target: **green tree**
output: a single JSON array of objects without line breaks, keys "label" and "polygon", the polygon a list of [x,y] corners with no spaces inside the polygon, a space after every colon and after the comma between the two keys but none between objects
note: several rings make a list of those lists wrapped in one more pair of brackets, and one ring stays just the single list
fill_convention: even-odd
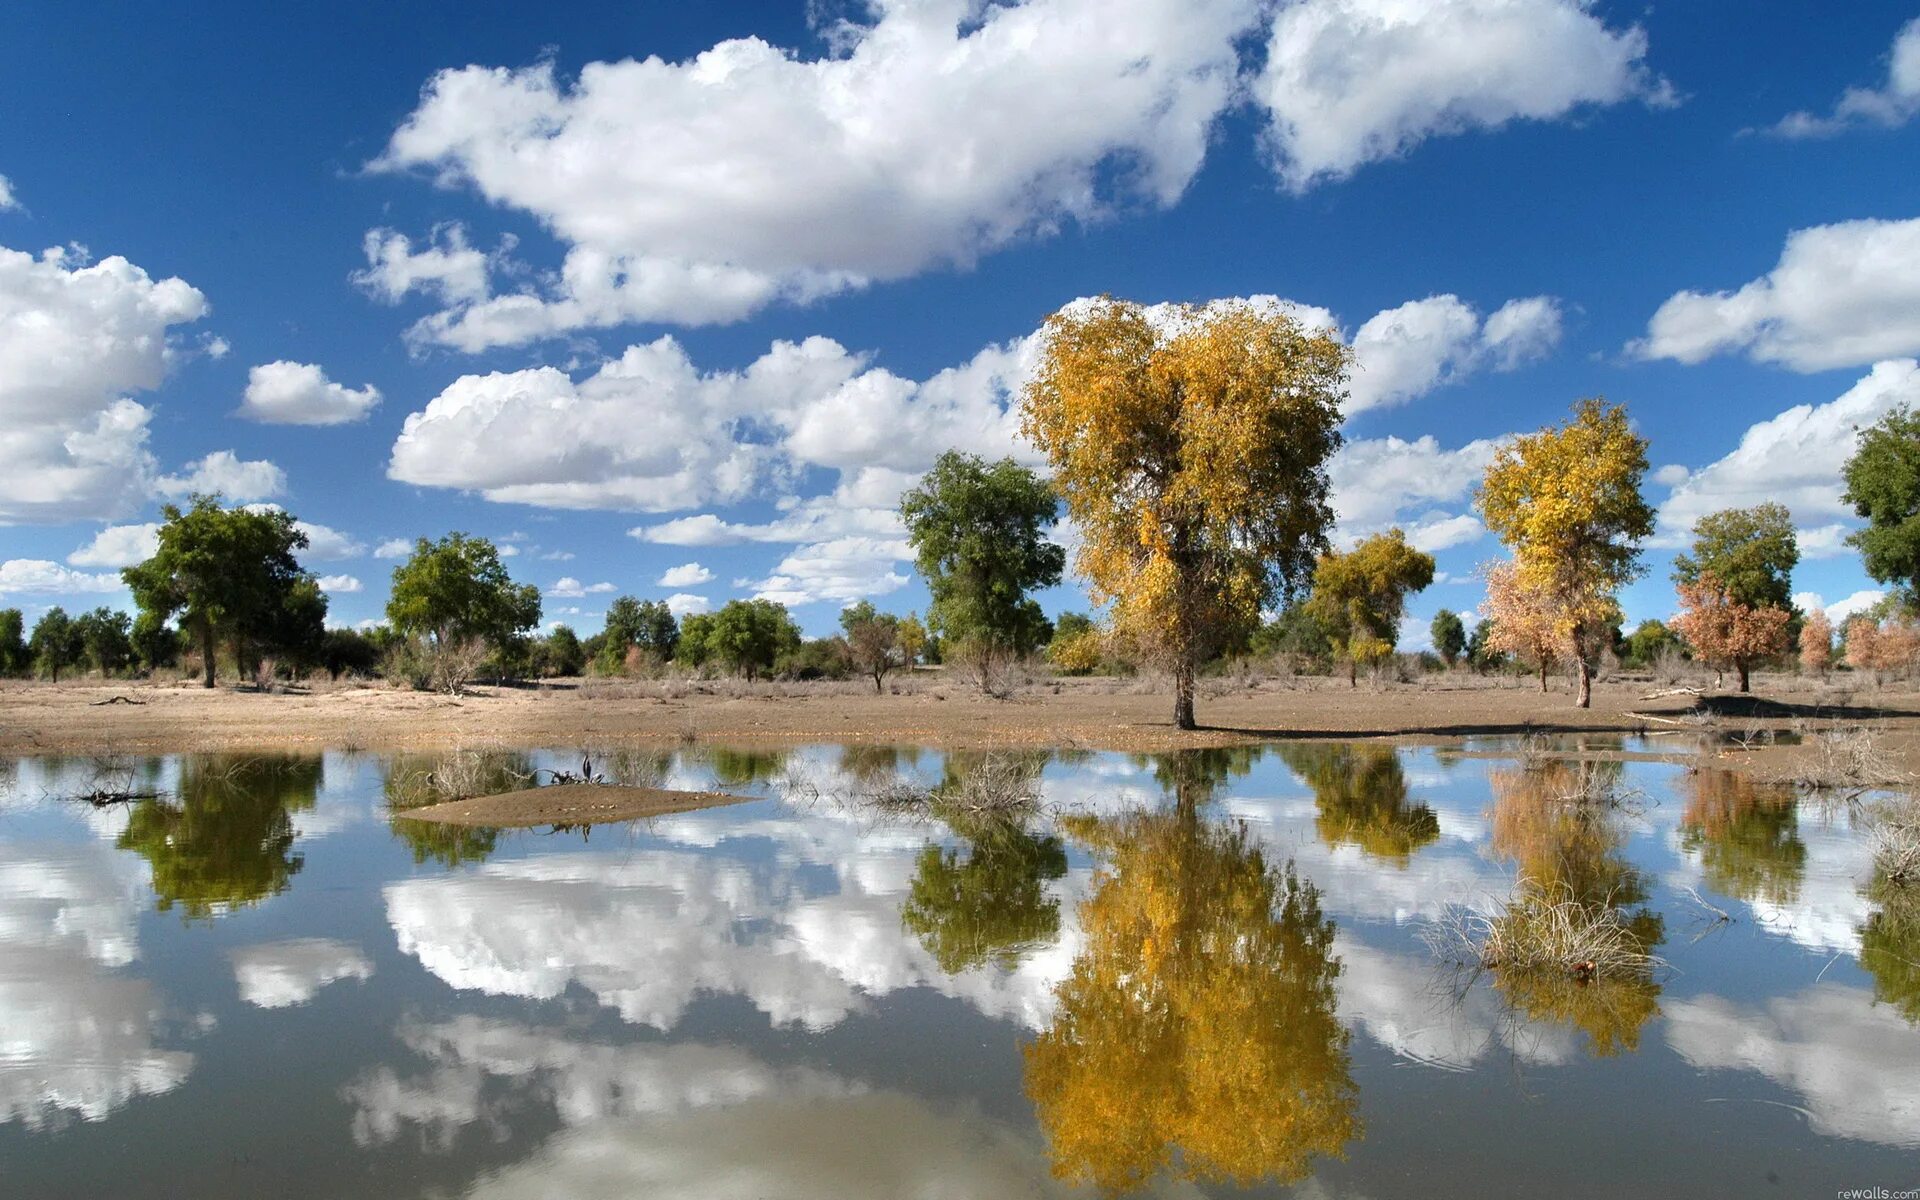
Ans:
[{"label": "green tree", "polygon": [[187,509],[165,505],[155,556],[121,573],[141,611],[163,621],[173,617],[200,649],[205,687],[215,685],[217,639],[227,639],[239,671],[249,672],[256,648],[273,652],[318,643],[327,602],[313,577],[301,568],[295,554],[309,544],[291,514],[277,509],[224,508],[217,496],[195,496]]},{"label": "green tree", "polygon": [[1920,417],[1903,404],[1860,433],[1854,454],[1844,466],[1845,499],[1868,524],[1846,540],[1861,551],[1867,572],[1878,581],[1903,588],[1910,601],[1920,601]]},{"label": "green tree", "polygon": [[1290,768],[1313,789],[1319,813],[1315,829],[1329,846],[1356,845],[1364,852],[1406,867],[1414,853],[1440,837],[1438,816],[1429,805],[1413,803],[1398,751],[1391,747],[1295,743],[1280,746],[1280,754]]},{"label": "green tree", "polygon": [[32,662],[25,636],[24,616],[19,608],[0,609],[0,676],[19,676],[28,673]]},{"label": "green tree", "polygon": [[325,632],[319,653],[318,664],[335,681],[345,674],[372,675],[380,664],[381,649],[374,639],[356,629],[330,629]]},{"label": "green tree", "polygon": [[58,682],[61,670],[79,662],[84,652],[80,631],[62,607],[55,606],[48,609],[35,624],[28,645],[29,652],[38,669],[48,674],[54,682]]},{"label": "green tree", "polygon": [[990,963],[1010,971],[1027,951],[1051,943],[1059,930],[1059,903],[1045,885],[1066,875],[1067,861],[1064,845],[1058,837],[1031,833],[1011,821],[988,819],[955,821],[955,828],[969,843],[965,856],[956,848],[930,844],[922,850],[901,916],[904,927],[914,933],[944,971],[954,973]]},{"label": "green tree", "polygon": [[1430,627],[1430,636],[1434,650],[1450,668],[1467,650],[1468,641],[1463,621],[1457,614],[1443,607],[1433,617]]},{"label": "green tree", "polygon": [[624,669],[628,649],[637,647],[658,664],[673,660],[681,634],[679,623],[665,602],[656,600],[641,601],[631,596],[620,596],[609,606],[601,642],[595,653],[596,669],[605,674],[615,674]]},{"label": "green tree", "polygon": [[134,653],[130,635],[132,619],[126,614],[103,606],[82,615],[74,620],[75,631],[81,642],[85,659],[104,676],[120,672],[130,664]]},{"label": "green tree", "polygon": [[1286,605],[1271,619],[1255,630],[1248,640],[1249,653],[1263,657],[1289,655],[1296,667],[1309,664],[1316,670],[1324,669],[1334,656],[1334,648],[1325,628],[1317,621],[1305,600],[1299,600]]},{"label": "green tree", "polygon": [[1468,662],[1476,671],[1489,669],[1498,665],[1504,655],[1492,646],[1494,627],[1491,619],[1483,618],[1477,622],[1468,639],[1466,653]]},{"label": "green tree", "polygon": [[538,623],[541,611],[539,591],[532,585],[515,585],[491,540],[453,532],[435,542],[419,539],[410,558],[394,570],[386,616],[396,632],[422,640],[432,664],[435,683],[445,691],[458,691],[471,678],[488,648],[497,651]]},{"label": "green tree", "polygon": [[580,674],[585,665],[585,654],[579,638],[569,626],[562,624],[554,627],[541,641],[537,654],[542,675],[568,677]]},{"label": "green tree", "polygon": [[1245,639],[1277,598],[1290,598],[1325,548],[1332,517],[1327,464],[1341,443],[1340,422],[1352,352],[1329,330],[1310,330],[1280,311],[1242,302],[1186,307],[1159,319],[1137,304],[1108,299],[1058,312],[1046,322],[1041,360],[1023,396],[1023,431],[1048,457],[1057,487],[1082,537],[1075,564],[1099,604],[1110,604],[1112,630],[1167,664],[1174,675],[1174,726],[1193,730],[1195,678],[1200,663]]},{"label": "green tree", "polygon": [[899,665],[903,656],[900,649],[901,619],[891,614],[879,612],[870,601],[863,600],[842,610],[840,620],[852,668],[873,680],[877,692],[884,692],[883,677]]},{"label": "green tree", "polygon": [[166,623],[165,618],[155,612],[143,610],[134,619],[130,635],[136,659],[142,670],[148,672],[173,665],[178,661],[180,653],[180,637],[178,632]]},{"label": "green tree", "polygon": [[1394,652],[1407,595],[1431,585],[1435,568],[1434,558],[1409,546],[1401,529],[1363,539],[1349,552],[1328,552],[1318,559],[1307,609],[1328,636],[1337,654],[1348,663],[1350,686],[1357,686],[1357,667],[1382,661]]},{"label": "green tree", "polygon": [[1791,609],[1791,577],[1800,555],[1789,509],[1775,501],[1748,508],[1723,510],[1701,517],[1694,526],[1691,553],[1675,557],[1674,582],[1692,585],[1711,575],[1734,602],[1753,608]]},{"label": "green tree", "polygon": [[311,807],[324,776],[320,758],[215,756],[188,758],[182,765],[177,797],[143,800],[134,807],[117,844],[148,859],[158,910],[180,909],[186,920],[206,919],[284,892],[303,865],[303,856],[293,851],[295,835],[291,814]]},{"label": "green tree", "polygon": [[680,624],[674,661],[690,669],[699,670],[714,658],[711,636],[714,628],[716,613],[688,614]]},{"label": "green tree", "polygon": [[1624,640],[1624,652],[1621,656],[1624,665],[1635,668],[1644,668],[1653,664],[1662,653],[1670,649],[1678,650],[1682,644],[1678,635],[1663,622],[1656,619],[1643,620]]},{"label": "green tree", "polygon": [[764,599],[730,601],[714,615],[705,639],[710,653],[723,669],[744,674],[749,681],[772,671],[782,656],[798,650],[802,642],[801,632],[783,604]]},{"label": "green tree", "polygon": [[982,690],[994,691],[996,670],[1007,658],[1030,654],[1045,642],[1049,630],[1043,612],[1027,592],[1060,583],[1065,552],[1043,536],[1057,516],[1058,500],[1046,482],[1010,458],[991,465],[975,456],[949,450],[902,500],[901,509],[919,569],[933,597],[928,623],[952,654],[974,664]]}]

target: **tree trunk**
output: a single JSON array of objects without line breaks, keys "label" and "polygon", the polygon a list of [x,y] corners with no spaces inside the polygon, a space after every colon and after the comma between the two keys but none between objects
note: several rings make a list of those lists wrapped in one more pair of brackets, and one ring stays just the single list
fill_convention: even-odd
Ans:
[{"label": "tree trunk", "polygon": [[885,671],[875,671],[873,677],[877,694],[884,694],[883,678]]},{"label": "tree trunk", "polygon": [[1548,691],[1547,675],[1548,671],[1546,660],[1543,657],[1540,662],[1538,675],[1540,692],[1544,694]]},{"label": "tree trunk", "polygon": [[1745,660],[1736,660],[1735,665],[1738,681],[1738,692],[1743,693],[1750,693],[1750,664]]},{"label": "tree trunk", "polygon": [[1349,678],[1350,688],[1357,688],[1357,664],[1351,657],[1349,660]]},{"label": "tree trunk", "polygon": [[1183,654],[1176,664],[1174,674],[1175,689],[1174,726],[1181,730],[1193,730],[1197,728],[1194,713],[1195,667],[1189,656]]},{"label": "tree trunk", "polygon": [[1591,691],[1592,675],[1590,665],[1584,657],[1576,658],[1577,678],[1578,682],[1576,702],[1577,707],[1585,709],[1591,707]]},{"label": "tree trunk", "polygon": [[215,688],[216,660],[216,649],[214,633],[211,622],[202,622],[201,635],[201,646],[203,658],[203,687],[209,689]]}]

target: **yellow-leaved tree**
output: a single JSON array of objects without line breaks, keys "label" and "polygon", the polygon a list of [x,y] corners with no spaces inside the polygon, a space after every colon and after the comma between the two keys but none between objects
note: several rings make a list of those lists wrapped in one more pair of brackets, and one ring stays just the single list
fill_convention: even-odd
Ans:
[{"label": "yellow-leaved tree", "polygon": [[1293,596],[1324,549],[1331,518],[1327,461],[1342,442],[1338,429],[1351,355],[1330,330],[1311,330],[1276,308],[1239,302],[1157,308],[1107,298],[1065,309],[1047,321],[1039,367],[1024,396],[1023,432],[1048,456],[1055,483],[1083,537],[1075,563],[1098,604],[1110,605],[1114,631],[1166,663],[1175,678],[1175,726],[1194,729],[1194,677],[1199,661],[1253,628],[1277,596]]},{"label": "yellow-leaved tree", "polygon": [[1516,584],[1542,601],[1541,608],[1553,616],[1555,640],[1570,647],[1577,675],[1576,705],[1590,707],[1592,675],[1619,614],[1616,591],[1639,575],[1639,544],[1653,531],[1654,513],[1641,494],[1640,481],[1647,468],[1646,441],[1631,430],[1624,407],[1588,398],[1577,403],[1569,423],[1513,439],[1501,448],[1486,473],[1477,501],[1484,523],[1513,553]]},{"label": "yellow-leaved tree", "polygon": [[1307,610],[1328,637],[1336,653],[1348,663],[1350,686],[1357,686],[1357,669],[1381,662],[1394,652],[1407,596],[1432,584],[1436,565],[1433,557],[1410,546],[1400,528],[1361,540],[1351,551],[1326,553],[1318,560]]}]

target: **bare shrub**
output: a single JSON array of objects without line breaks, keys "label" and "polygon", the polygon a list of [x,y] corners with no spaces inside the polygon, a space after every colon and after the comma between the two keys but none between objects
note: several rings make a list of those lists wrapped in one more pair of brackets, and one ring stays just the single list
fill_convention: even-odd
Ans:
[{"label": "bare shrub", "polygon": [[1853,725],[1802,733],[1806,752],[1801,759],[1795,782],[1809,789],[1859,792],[1864,790],[1898,784],[1904,778],[1891,757],[1880,744],[1880,731],[1869,725]]},{"label": "bare shrub", "polygon": [[1920,802],[1908,794],[1875,805],[1869,812],[1875,879],[1883,885],[1904,888],[1920,884]]}]

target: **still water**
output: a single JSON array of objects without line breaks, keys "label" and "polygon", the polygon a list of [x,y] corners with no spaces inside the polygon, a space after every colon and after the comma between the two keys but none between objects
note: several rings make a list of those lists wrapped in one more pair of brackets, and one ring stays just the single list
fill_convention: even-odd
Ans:
[{"label": "still water", "polygon": [[[624,775],[755,797],[737,806],[586,830],[473,832],[391,819],[443,760],[357,755],[0,761],[0,1195],[10,1197],[1011,1197],[1127,1193],[1166,1196],[1833,1196],[1839,1188],[1920,1186],[1920,904],[1874,887],[1870,846],[1848,816],[1730,776],[1652,762],[1617,764],[1619,805],[1568,806],[1555,772],[1447,750],[1304,744],[1170,756],[1056,754],[1043,767],[1044,813],[1023,821],[895,812],[852,800],[900,779],[950,786],[981,766],[978,756],[843,747],[624,756]],[[1451,969],[1421,935],[1454,906],[1488,912],[1521,881],[1612,909],[1658,963],[1596,982]],[[70,798],[105,780],[157,796],[98,809]],[[578,765],[579,755],[528,752],[496,766]]]}]

